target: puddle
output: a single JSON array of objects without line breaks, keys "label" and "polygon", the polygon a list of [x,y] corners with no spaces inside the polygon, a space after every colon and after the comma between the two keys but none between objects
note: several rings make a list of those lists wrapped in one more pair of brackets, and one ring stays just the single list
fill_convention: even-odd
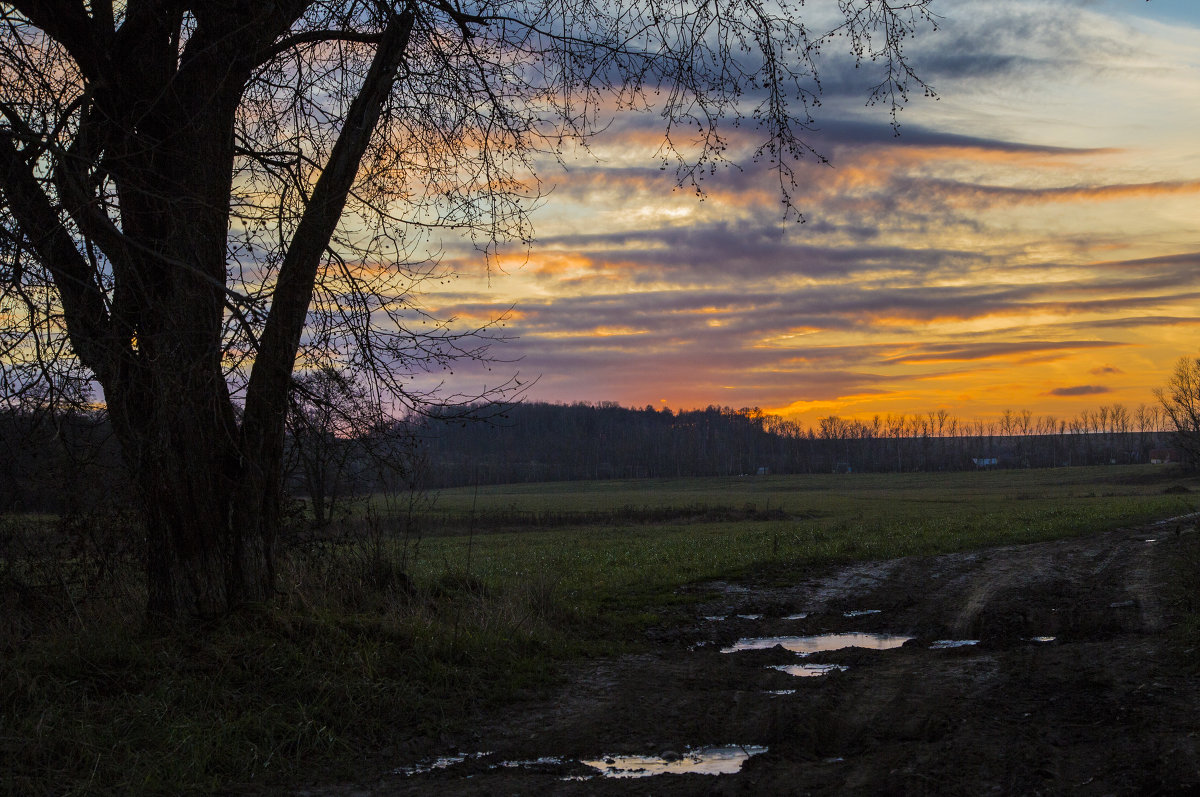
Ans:
[{"label": "puddle", "polygon": [[[689,749],[682,753],[667,751],[658,756],[607,756],[598,760],[583,760],[579,762],[599,771],[600,776],[614,778],[633,778],[664,774],[736,774],[750,757],[768,751],[766,746],[730,746],[707,747],[693,750]],[[477,753],[448,755],[424,761],[414,765],[394,769],[393,774],[404,776],[416,776],[456,766],[469,760],[491,756],[491,751]],[[570,764],[571,760],[556,756],[545,756],[534,759],[504,761],[490,765],[489,769],[536,769]],[[572,775],[558,778],[562,780],[589,780],[596,775]],[[779,690],[776,694],[791,694],[796,690]]]},{"label": "puddle", "polygon": [[865,610],[852,610],[844,613],[844,617],[849,618],[871,615],[882,613],[882,610],[874,609],[867,609]]},{"label": "puddle", "polygon": [[784,696],[796,694],[798,690],[792,689],[786,689],[782,690],[768,690],[764,693],[771,696]]},{"label": "puddle", "polygon": [[556,766],[565,764],[566,760],[560,757],[554,756],[545,756],[536,759],[526,760],[504,761],[491,766],[492,769],[502,768],[517,769],[533,768],[541,766]]},{"label": "puddle", "polygon": [[1054,642],[1057,638],[1054,636],[1038,636],[1029,638],[1029,641],[1037,643],[1047,643]]},{"label": "puddle", "polygon": [[897,635],[850,632],[807,636],[784,636],[740,639],[732,646],[722,649],[721,653],[730,653],[748,650],[764,650],[779,646],[801,655],[838,650],[850,647],[857,647],[878,650],[885,650],[899,647],[914,637]]},{"label": "puddle", "polygon": [[[738,614],[734,616],[739,619],[752,620],[761,620],[764,615],[760,614]],[[728,620],[730,616],[724,615],[719,616],[716,615],[712,616],[703,616],[704,621],[716,622],[720,622]]]},{"label": "puddle", "polygon": [[809,617],[809,612],[803,612],[790,615],[783,618],[785,620],[792,620],[792,621],[805,619]]},{"label": "puddle", "polygon": [[845,665],[831,664],[792,664],[790,665],[773,665],[769,669],[775,669],[793,676],[800,677],[816,677],[823,676],[834,671],[844,671],[848,669]]},{"label": "puddle", "polygon": [[399,767],[392,771],[394,775],[410,776],[429,773],[435,770],[444,769],[460,764],[469,759],[491,755],[491,752],[478,752],[480,753],[443,756],[430,761],[422,762],[412,766],[404,767]]},{"label": "puddle", "polygon": [[978,644],[980,640],[950,640],[936,640],[931,644],[930,649],[946,649],[973,646]]},{"label": "puddle", "polygon": [[1145,539],[1144,542],[1147,543],[1154,543],[1158,542],[1158,540],[1154,538],[1150,538],[1152,539]]},{"label": "puddle", "polygon": [[766,752],[768,748],[759,746],[726,746],[722,747],[709,747],[677,753],[668,751],[658,756],[608,756],[599,760],[583,760],[581,763],[598,770],[605,778],[638,778],[666,774],[708,774],[713,775],[737,773],[751,756]]}]

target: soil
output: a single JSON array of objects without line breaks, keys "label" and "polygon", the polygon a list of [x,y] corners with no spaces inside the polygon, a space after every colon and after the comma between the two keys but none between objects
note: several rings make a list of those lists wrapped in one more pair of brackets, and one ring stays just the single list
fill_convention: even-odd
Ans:
[{"label": "soil", "polygon": [[[487,753],[420,774],[392,771],[371,782],[319,793],[399,795],[622,794],[1165,794],[1200,792],[1200,671],[1197,654],[1178,630],[1181,590],[1190,585],[1179,564],[1200,559],[1200,537],[1193,518],[1053,542],[859,564],[811,574],[791,584],[709,584],[696,587],[705,598],[668,626],[652,631],[649,652],[579,664],[552,698],[528,702],[489,718],[468,736],[396,750],[395,768],[432,764],[439,755]],[[710,745],[765,746],[734,775],[671,774],[639,779],[604,778],[580,760],[692,750]],[[847,649],[810,655],[803,662],[841,664],[847,668],[818,677],[796,678],[769,666],[798,662],[797,655],[781,648],[723,653],[738,638],[808,635],[850,631],[902,634],[914,638],[892,650]],[[937,640],[978,640],[962,647],[931,648]]]}]

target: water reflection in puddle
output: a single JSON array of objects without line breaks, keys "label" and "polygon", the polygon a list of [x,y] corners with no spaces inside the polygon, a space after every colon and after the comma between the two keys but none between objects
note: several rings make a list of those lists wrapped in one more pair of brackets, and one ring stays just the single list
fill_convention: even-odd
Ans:
[{"label": "water reflection in puddle", "polygon": [[978,644],[979,640],[948,640],[936,640],[931,644],[930,649],[944,649],[974,646]]},{"label": "water reflection in puddle", "polygon": [[794,664],[790,665],[774,665],[769,668],[773,669],[798,677],[816,677],[823,676],[834,671],[844,671],[848,669],[846,666],[835,664]]},{"label": "water reflection in puddle", "polygon": [[914,637],[888,634],[848,632],[808,636],[784,636],[740,639],[732,646],[721,649],[723,654],[749,650],[766,650],[779,646],[801,655],[857,647],[878,650],[885,650],[899,647]]},{"label": "water reflection in puddle", "polygon": [[1031,637],[1029,641],[1037,643],[1047,643],[1054,642],[1057,638],[1054,636],[1039,636],[1035,637]]},{"label": "water reflection in puddle", "polygon": [[871,615],[882,613],[882,610],[874,609],[867,609],[865,610],[852,610],[844,613],[844,617],[849,618]]},{"label": "water reflection in puddle", "polygon": [[530,769],[542,766],[557,766],[566,763],[565,759],[555,756],[544,756],[536,759],[528,760],[524,760],[504,761],[492,766],[491,769],[502,768],[519,768]]},{"label": "water reflection in puddle", "polygon": [[792,620],[792,621],[805,619],[809,616],[809,612],[802,612],[786,616],[782,619],[787,620]]},{"label": "water reflection in puddle", "polygon": [[400,767],[393,770],[393,774],[407,776],[429,773],[435,770],[444,769],[460,764],[469,759],[491,755],[490,751],[478,753],[442,756],[432,760],[419,763],[415,765],[406,767]]},{"label": "water reflection in puddle", "polygon": [[612,756],[597,760],[584,760],[580,762],[597,770],[605,777],[618,778],[638,778],[664,774],[709,774],[713,775],[737,773],[750,757],[767,751],[768,747],[752,746],[728,746],[724,747],[710,747],[687,751],[681,754],[668,752],[658,756]]},{"label": "water reflection in puddle", "polygon": [[[736,614],[735,617],[739,619],[752,620],[759,620],[763,618],[763,614]],[[704,621],[719,622],[728,620],[730,616],[724,615],[703,616]]]}]

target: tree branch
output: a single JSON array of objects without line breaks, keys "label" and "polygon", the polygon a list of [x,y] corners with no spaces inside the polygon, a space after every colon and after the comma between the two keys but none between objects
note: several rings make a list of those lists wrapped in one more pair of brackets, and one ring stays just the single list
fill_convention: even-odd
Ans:
[{"label": "tree branch", "polygon": [[403,61],[415,19],[411,10],[390,19],[360,92],[350,106],[343,127],[301,219],[281,265],[270,312],[260,342],[259,352],[247,387],[244,430],[248,437],[257,437],[254,444],[266,447],[276,445],[275,437],[282,434],[282,422],[290,379],[322,257],[339,221],[361,161]]},{"label": "tree branch", "polygon": [[79,252],[70,234],[62,225],[48,198],[39,186],[32,169],[15,147],[10,134],[0,137],[0,187],[6,198],[6,203],[25,237],[53,277],[61,299],[72,347],[81,360],[103,382],[111,377],[123,351],[105,307],[104,297],[87,262]]},{"label": "tree branch", "polygon": [[93,22],[88,16],[82,3],[65,0],[16,0],[10,4],[34,25],[66,48],[89,80],[95,80],[101,71],[99,59],[104,48],[97,47],[93,37]]},{"label": "tree branch", "polygon": [[343,30],[316,30],[300,33],[286,37],[265,50],[256,60],[260,65],[265,63],[291,48],[304,44],[336,41],[343,42],[368,43],[381,43],[384,33],[360,33]]}]

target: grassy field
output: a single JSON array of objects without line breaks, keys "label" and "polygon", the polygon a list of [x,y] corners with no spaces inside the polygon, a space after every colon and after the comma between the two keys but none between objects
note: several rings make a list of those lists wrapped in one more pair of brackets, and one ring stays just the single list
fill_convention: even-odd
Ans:
[{"label": "grassy field", "polygon": [[902,497],[914,501],[933,500],[950,503],[969,503],[973,500],[1044,497],[1091,498],[1106,494],[1144,496],[1162,494],[1164,484],[1189,482],[1169,467],[1114,466],[1019,470],[997,470],[933,473],[880,473],[750,476],[712,478],[615,480],[588,482],[560,482],[456,488],[439,492],[435,509],[461,513],[469,512],[474,501],[480,510],[513,507],[521,509],[576,511],[614,508],[626,505],[661,507],[703,504],[740,504],[750,502],[782,507],[792,512],[827,508],[827,499],[852,502],[871,501],[881,497]]},{"label": "grassy field", "polygon": [[1168,491],[1182,480],[1151,468],[1123,467],[929,474],[858,474],[534,484],[459,489],[442,492],[426,515],[429,529],[410,574],[424,580],[447,570],[466,572],[496,587],[553,578],[574,603],[614,602],[631,587],[667,592],[696,580],[737,577],[758,570],[786,579],[794,569],[857,559],[879,559],[1047,539],[1107,529],[1196,510],[1200,496]]},{"label": "grassy field", "polygon": [[0,786],[12,794],[221,791],[236,785],[254,791],[308,780],[370,774],[408,741],[469,724],[473,715],[552,682],[557,665],[571,658],[637,648],[644,629],[687,611],[679,587],[712,579],[753,578],[788,581],[830,564],[1025,542],[1088,533],[1196,511],[1200,496],[1198,480],[1156,467],[1117,467],[943,474],[783,476],[713,479],[542,484],[444,491],[408,525],[376,500],[366,518],[350,520],[337,534],[289,546],[280,557],[279,600],[211,627],[147,631],[140,621],[144,595],[136,561],[82,545],[41,551],[13,540],[70,532],[99,541],[130,534],[127,527],[106,530],[30,518],[9,518],[1,529],[7,541],[0,563]]}]

